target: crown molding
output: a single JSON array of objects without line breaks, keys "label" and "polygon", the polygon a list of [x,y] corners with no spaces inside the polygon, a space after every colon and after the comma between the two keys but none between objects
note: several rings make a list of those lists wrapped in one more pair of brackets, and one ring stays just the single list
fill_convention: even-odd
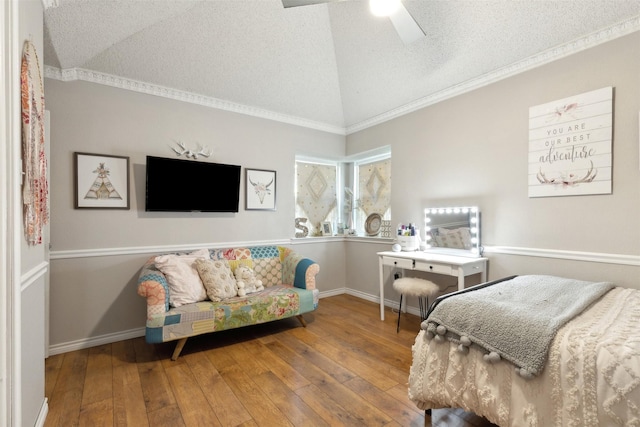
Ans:
[{"label": "crown molding", "polygon": [[347,135],[357,132],[454,97],[488,85],[571,55],[640,30],[640,14],[627,20],[612,26],[524,59],[484,75],[453,86],[369,119],[347,127],[345,131]]},{"label": "crown molding", "polygon": [[[561,45],[501,68],[497,70],[448,88],[353,125],[345,127],[337,126],[236,103],[194,93],[80,68],[62,69],[48,65],[44,67],[44,77],[67,82],[80,80],[162,97],[265,119],[294,125],[340,135],[348,135],[368,128],[477,89],[593,47],[640,30],[640,14],[629,19],[586,36]],[[56,7],[59,0],[42,0],[46,7]]]},{"label": "crown molding", "polygon": [[59,0],[42,0],[42,3],[45,10],[49,9],[50,8],[55,8],[59,6]]},{"label": "crown molding", "polygon": [[345,128],[263,109],[223,100],[216,98],[131,79],[100,72],[78,68],[61,69],[56,67],[45,65],[44,70],[44,77],[67,82],[79,80],[157,96],[203,106],[265,119],[341,135],[345,135]]}]

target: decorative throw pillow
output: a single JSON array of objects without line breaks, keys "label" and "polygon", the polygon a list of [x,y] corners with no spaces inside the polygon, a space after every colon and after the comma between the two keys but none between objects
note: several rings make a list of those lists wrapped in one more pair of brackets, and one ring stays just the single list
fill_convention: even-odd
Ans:
[{"label": "decorative throw pillow", "polygon": [[205,287],[207,295],[211,301],[218,302],[224,299],[233,297],[237,295],[237,289],[236,280],[232,272],[226,259],[207,260],[199,259],[195,261],[196,268]]},{"label": "decorative throw pillow", "polygon": [[195,266],[196,259],[209,259],[209,251],[206,249],[201,249],[190,253],[182,255],[173,255],[175,254],[157,256],[154,261],[156,266],[166,277],[170,293],[170,306],[177,307],[187,304],[205,300],[208,296]]}]

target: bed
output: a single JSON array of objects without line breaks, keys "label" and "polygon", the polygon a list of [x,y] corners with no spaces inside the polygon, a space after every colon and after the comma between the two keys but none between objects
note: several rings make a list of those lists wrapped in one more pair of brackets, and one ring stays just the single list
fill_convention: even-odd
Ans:
[{"label": "bed", "polygon": [[412,348],[412,362],[409,379],[409,397],[420,409],[459,408],[473,412],[500,426],[640,426],[640,290],[617,287],[610,283],[588,282],[550,276],[531,275],[510,277],[439,297],[433,303]]}]

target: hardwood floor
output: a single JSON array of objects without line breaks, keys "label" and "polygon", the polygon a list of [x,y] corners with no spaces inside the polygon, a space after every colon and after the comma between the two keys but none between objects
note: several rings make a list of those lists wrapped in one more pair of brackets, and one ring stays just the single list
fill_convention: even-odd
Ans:
[{"label": "hardwood floor", "polygon": [[304,315],[308,325],[304,329],[296,318],[190,338],[177,362],[169,360],[176,342],[157,345],[146,344],[143,337],[53,356],[47,359],[45,394],[49,399],[49,411],[45,427],[70,426],[337,426],[430,426],[486,427],[493,425],[484,419],[461,410],[440,409],[427,416],[407,398],[408,373],[411,361],[411,347],[419,327],[419,318],[409,314],[402,314],[400,333],[396,333],[397,314],[388,310],[384,322],[379,321],[379,305],[352,296],[342,295],[321,299],[318,311]]}]

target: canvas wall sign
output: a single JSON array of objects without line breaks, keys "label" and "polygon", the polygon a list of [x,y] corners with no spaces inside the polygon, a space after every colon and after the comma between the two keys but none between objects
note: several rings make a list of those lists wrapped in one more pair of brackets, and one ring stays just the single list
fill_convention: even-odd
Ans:
[{"label": "canvas wall sign", "polygon": [[612,133],[613,111],[613,87],[599,89],[529,108],[529,147],[528,170],[528,197],[542,197],[597,194],[610,194],[612,190]]}]

